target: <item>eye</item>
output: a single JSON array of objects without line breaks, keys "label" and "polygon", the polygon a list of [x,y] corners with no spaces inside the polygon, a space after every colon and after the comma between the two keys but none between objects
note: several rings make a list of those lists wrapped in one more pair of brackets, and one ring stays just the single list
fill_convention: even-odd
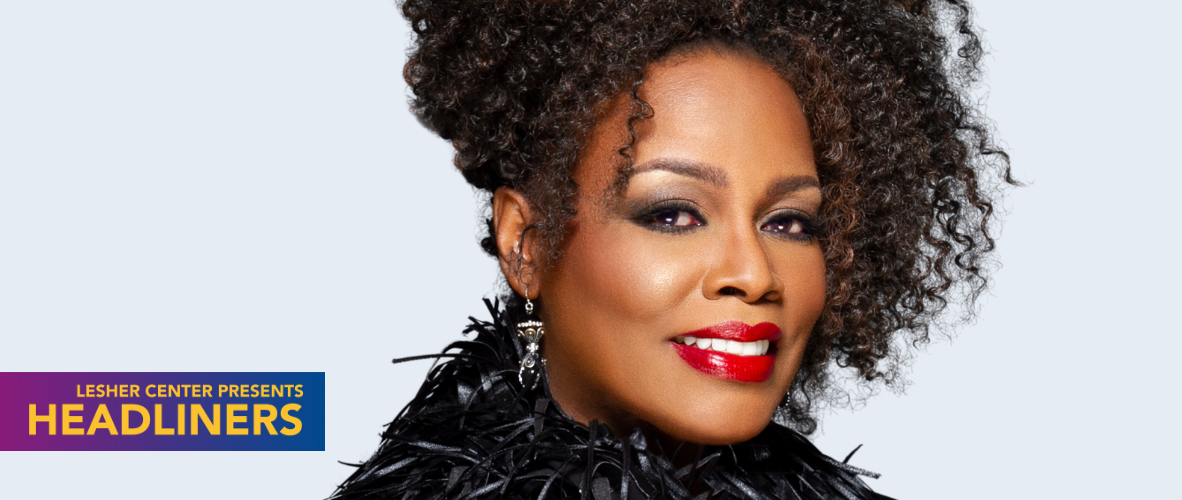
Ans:
[{"label": "eye", "polygon": [[690,211],[674,208],[665,208],[657,211],[652,214],[651,223],[668,228],[683,228],[694,227],[703,225],[699,218]]},{"label": "eye", "polygon": [[692,231],[701,226],[705,226],[706,222],[697,205],[687,200],[668,200],[635,209],[635,214],[629,218],[637,225],[654,231],[670,233],[680,233],[686,231]]},{"label": "eye", "polygon": [[761,228],[762,231],[785,237],[806,239],[811,237],[813,230],[811,222],[807,217],[797,214],[783,214],[777,216],[764,224]]}]

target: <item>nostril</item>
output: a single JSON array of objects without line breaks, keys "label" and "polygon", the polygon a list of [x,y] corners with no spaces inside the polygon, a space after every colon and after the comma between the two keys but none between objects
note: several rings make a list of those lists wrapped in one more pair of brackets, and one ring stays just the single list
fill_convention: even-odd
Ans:
[{"label": "nostril", "polygon": [[726,286],[719,290],[719,295],[727,296],[728,295],[746,295],[742,291],[735,287],[731,286]]}]

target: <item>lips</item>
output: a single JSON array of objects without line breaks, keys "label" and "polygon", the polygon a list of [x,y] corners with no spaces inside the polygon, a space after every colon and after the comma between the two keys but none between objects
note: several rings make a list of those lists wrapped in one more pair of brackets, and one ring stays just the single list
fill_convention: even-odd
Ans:
[{"label": "lips", "polygon": [[728,380],[744,382],[762,382],[769,378],[773,370],[775,357],[768,353],[772,345],[781,338],[781,330],[776,325],[766,322],[751,326],[736,321],[716,325],[680,335],[673,341],[673,348],[686,363],[705,374]]}]

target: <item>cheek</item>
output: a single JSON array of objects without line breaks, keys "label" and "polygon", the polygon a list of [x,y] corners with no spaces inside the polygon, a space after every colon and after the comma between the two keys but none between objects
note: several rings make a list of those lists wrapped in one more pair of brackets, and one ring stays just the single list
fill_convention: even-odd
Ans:
[{"label": "cheek", "polygon": [[786,391],[799,367],[812,330],[822,312],[826,302],[826,271],[823,253],[819,246],[815,244],[805,248],[789,248],[775,256],[773,267],[774,271],[783,282],[784,306],[781,312],[786,334],[790,332],[794,334],[791,345],[781,345],[787,349],[783,356],[778,356],[777,362],[781,389]]},{"label": "cheek", "polygon": [[552,391],[564,408],[588,420],[622,413],[635,413],[635,406],[663,405],[654,400],[653,386],[667,387],[668,368],[652,372],[655,376],[638,376],[637,367],[650,367],[663,362],[676,362],[676,356],[666,343],[678,312],[695,293],[701,273],[692,253],[673,245],[653,244],[653,236],[643,229],[622,227],[628,222],[614,224],[583,224],[578,227],[565,247],[562,258],[543,275],[544,318],[549,338],[543,345],[543,354],[547,358]]},{"label": "cheek", "polygon": [[786,307],[784,311],[793,316],[795,321],[807,324],[802,326],[811,329],[825,304],[826,278],[824,257],[819,245],[814,244],[808,247],[784,249],[777,257],[773,266],[775,274],[783,281],[784,296]]},{"label": "cheek", "polygon": [[693,295],[702,274],[702,265],[695,255],[692,245],[678,245],[655,236],[640,228],[629,228],[626,223],[613,223],[589,228],[573,237],[564,257],[563,281],[568,294],[578,294],[583,307],[602,310],[610,318],[621,321],[632,321],[661,318]]}]

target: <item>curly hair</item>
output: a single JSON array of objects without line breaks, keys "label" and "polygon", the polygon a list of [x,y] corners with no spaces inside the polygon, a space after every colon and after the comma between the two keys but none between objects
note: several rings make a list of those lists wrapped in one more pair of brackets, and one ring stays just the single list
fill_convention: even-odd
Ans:
[{"label": "curly hair", "polygon": [[[675,51],[706,43],[754,53],[788,80],[802,102],[810,128],[823,197],[821,243],[826,262],[827,304],[813,331],[798,374],[778,414],[779,420],[807,434],[815,430],[818,407],[851,397],[833,375],[845,369],[867,388],[879,383],[896,384],[913,348],[927,342],[950,304],[963,305],[963,319],[971,318],[977,297],[988,286],[994,210],[1004,184],[1014,184],[1007,154],[996,146],[989,123],[974,105],[970,93],[981,74],[982,43],[972,24],[970,7],[962,0],[804,0],[789,2],[743,0],[607,0],[589,1],[405,0],[401,7],[416,36],[403,74],[413,93],[410,105],[423,124],[455,146],[455,165],[472,186],[490,193],[506,185],[523,192],[539,217],[536,227],[549,260],[559,258],[578,190],[573,174],[580,150],[602,104],[627,92],[634,109],[629,126],[652,115],[652,109],[637,96],[648,66]],[[495,257],[491,222],[480,246]],[[627,169],[629,147],[619,150]]]}]

